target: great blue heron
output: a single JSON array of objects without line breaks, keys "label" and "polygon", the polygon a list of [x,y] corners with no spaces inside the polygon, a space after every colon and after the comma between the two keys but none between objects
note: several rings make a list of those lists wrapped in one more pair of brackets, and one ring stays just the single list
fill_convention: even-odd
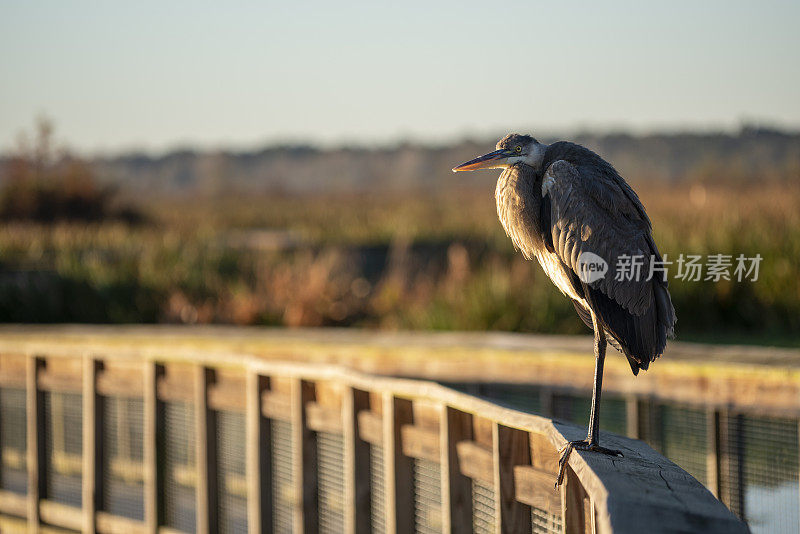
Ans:
[{"label": "great blue heron", "polygon": [[548,277],[572,301],[579,316],[594,331],[595,375],[587,440],[569,442],[562,450],[557,485],[562,483],[566,463],[573,448],[621,456],[620,452],[599,446],[599,409],[606,344],[610,343],[626,356],[634,375],[663,353],[667,337],[673,337],[676,318],[664,274],[664,264],[651,234],[651,223],[636,193],[609,163],[587,148],[563,140],[546,146],[529,135],[509,134],[497,143],[496,150],[455,167],[453,172],[502,168],[495,192],[499,220],[516,247],[528,259],[537,258]]}]

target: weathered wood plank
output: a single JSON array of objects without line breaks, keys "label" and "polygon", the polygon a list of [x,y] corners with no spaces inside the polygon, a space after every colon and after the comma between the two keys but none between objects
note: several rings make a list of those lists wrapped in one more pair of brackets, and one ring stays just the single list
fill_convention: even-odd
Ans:
[{"label": "weathered wood plank", "polygon": [[195,401],[196,395],[195,387],[196,379],[196,365],[191,365],[187,363],[177,364],[171,363],[167,365],[162,365],[158,377],[157,391],[159,400],[166,402],[186,402],[191,403]]},{"label": "weathered wood plank", "polygon": [[39,514],[42,522],[55,526],[70,529],[77,531],[81,531],[84,520],[82,509],[56,502],[43,499],[39,503]]},{"label": "weathered wood plank", "polygon": [[99,511],[96,516],[96,531],[101,534],[143,534],[149,531],[145,523]]},{"label": "weathered wood plank", "polygon": [[293,479],[295,496],[293,525],[296,534],[316,534],[318,530],[318,510],[317,475],[318,471],[316,434],[307,426],[306,411],[307,404],[315,401],[315,388],[313,382],[298,379],[292,382],[292,442],[294,466],[294,474]]},{"label": "weathered wood plank", "polygon": [[473,414],[473,440],[478,444],[490,450],[492,450],[494,442],[494,426],[495,422],[491,417],[483,417],[482,410],[472,410],[469,412]]},{"label": "weathered wood plank", "polygon": [[23,517],[27,517],[28,503],[27,496],[22,494],[0,489],[0,513],[4,513]]},{"label": "weathered wood plank", "polygon": [[100,364],[91,357],[86,356],[83,362],[82,421],[82,471],[81,475],[82,493],[83,526],[82,532],[92,534],[96,531],[95,526],[95,513],[99,507],[103,481],[100,465],[102,461],[102,400],[96,390],[96,379]]},{"label": "weathered wood plank", "polygon": [[343,429],[341,408],[337,409],[322,405],[316,402],[309,402],[306,407],[306,421],[309,429],[318,432],[327,432],[337,434],[341,434]]},{"label": "weathered wood plank", "polygon": [[593,520],[590,514],[587,514],[587,507],[590,506],[588,494],[575,473],[571,467],[567,467],[564,479],[560,489],[560,500],[562,512],[563,529],[565,533],[573,533],[592,534]]},{"label": "weathered wood plank", "polygon": [[[472,482],[464,472],[467,465],[458,446],[462,444],[472,444],[473,430],[472,415],[453,409],[446,405],[442,405],[440,417],[440,459],[442,486],[442,514],[443,532],[470,532],[472,528]],[[492,459],[492,453],[490,449],[487,453],[490,467]]]},{"label": "weathered wood plank", "polygon": [[43,394],[38,388],[38,378],[45,367],[45,361],[41,358],[34,356],[29,356],[26,363],[26,403],[27,407],[26,416],[27,464],[28,486],[28,503],[27,516],[30,527],[32,533],[37,533],[40,523],[40,499],[44,490],[46,481],[45,474],[45,449],[43,441],[44,431],[44,411]]},{"label": "weathered wood plank", "polygon": [[[0,513],[0,532],[12,534],[27,534],[32,531],[29,527],[26,519],[10,516]],[[42,532],[41,528],[38,532]]]},{"label": "weathered wood plank", "polygon": [[495,507],[497,518],[497,529],[500,534],[508,533],[531,532],[531,511],[529,505],[517,501],[517,494],[514,468],[519,465],[530,465],[530,457],[529,438],[526,432],[502,425],[496,424],[494,430],[493,462],[494,469]]},{"label": "weathered wood plank", "polygon": [[247,508],[248,530],[252,533],[266,533],[272,525],[271,508],[271,470],[269,450],[269,428],[262,414],[262,394],[267,388],[267,378],[249,370],[246,376],[246,458]]},{"label": "weathered wood plank", "polygon": [[342,384],[335,381],[320,380],[315,383],[315,403],[325,408],[340,412],[343,404],[344,390]]},{"label": "weathered wood plank", "polygon": [[158,422],[160,418],[157,387],[160,368],[156,363],[145,361],[143,365],[143,395],[144,423],[143,436],[144,486],[144,514],[146,527],[149,534],[156,534],[158,530],[158,507],[159,485],[157,461],[157,442]]},{"label": "weathered wood plank", "polygon": [[245,410],[246,387],[246,378],[240,373],[223,372],[222,370],[216,370],[214,374],[214,380],[208,385],[208,405],[210,409],[220,411],[232,411],[241,412]]},{"label": "weathered wood plank", "polygon": [[723,410],[720,414],[720,422],[718,428],[718,444],[720,471],[719,482],[719,489],[720,500],[724,503],[735,513],[741,516],[745,516],[744,479],[744,447],[742,435],[742,415]]},{"label": "weathered wood plank", "polygon": [[527,505],[538,508],[558,516],[561,512],[561,499],[559,493],[555,488],[557,475],[529,466],[518,465],[514,467],[515,490],[516,500]]},{"label": "weathered wood plank", "polygon": [[439,429],[440,406],[437,403],[425,400],[420,400],[412,404],[414,425],[421,429],[426,429],[438,433]]},{"label": "weathered wood plank", "polygon": [[631,438],[636,439],[640,438],[639,419],[639,403],[637,397],[630,395],[625,398],[626,414],[626,435]]},{"label": "weathered wood plank", "polygon": [[707,475],[706,486],[712,493],[715,497],[719,498],[720,494],[720,457],[721,459],[719,434],[720,416],[719,412],[713,409],[707,409],[706,414],[706,471]]},{"label": "weathered wood plank", "polygon": [[383,401],[383,447],[384,469],[386,528],[386,534],[402,534],[413,531],[414,527],[413,479],[412,460],[402,452],[402,443],[401,428],[407,424],[413,424],[413,411],[412,402],[407,399],[395,397],[391,391],[385,391]]},{"label": "weathered wood plank", "polygon": [[[381,415],[375,412],[375,407],[371,406],[370,410],[361,410],[357,416],[358,420],[359,434],[360,438],[368,443],[375,445],[381,445],[383,441],[383,423]],[[374,402],[371,397],[370,403]]]},{"label": "weathered wood plank", "polygon": [[345,519],[344,530],[346,534],[366,534],[371,532],[370,515],[370,456],[369,443],[361,438],[359,426],[360,420],[357,414],[368,413],[370,406],[370,397],[368,392],[355,389],[345,390],[342,400],[344,455],[344,463],[345,505],[344,509]]},{"label": "weathered wood plank", "polygon": [[197,478],[196,491],[196,516],[198,533],[209,533],[212,528],[216,528],[216,476],[213,477],[216,457],[215,450],[216,442],[214,430],[215,424],[213,413],[208,406],[208,384],[213,378],[213,372],[202,365],[197,365],[194,370],[194,402],[196,449],[196,474]]},{"label": "weathered wood plank", "polygon": [[80,394],[82,390],[82,377],[80,373],[73,373],[62,375],[52,369],[45,367],[40,374],[38,380],[38,386],[40,390],[61,393],[76,393]]},{"label": "weathered wood plank", "polygon": [[401,434],[402,450],[404,455],[411,458],[426,459],[438,463],[440,460],[439,437],[439,432],[430,428],[420,427],[415,424],[406,424],[401,426]]},{"label": "weathered wood plank", "polygon": [[596,534],[597,530],[597,526],[596,515],[595,510],[591,498],[586,498],[588,499],[584,499],[584,517],[586,521],[584,527],[586,534]]},{"label": "weathered wood plank", "polygon": [[97,369],[96,386],[97,390],[100,395],[117,397],[141,397],[143,393],[144,380],[140,361],[117,361],[113,358],[107,359],[103,359],[103,366]]},{"label": "weathered wood plank", "polygon": [[548,473],[554,476],[558,473],[559,469],[558,465],[560,454],[549,438],[545,434],[538,432],[530,432],[529,439],[531,455],[531,465],[538,470],[544,473]]},{"label": "weathered wood plank", "polygon": [[270,389],[262,393],[262,410],[263,416],[269,419],[274,419],[284,421],[292,421],[292,403],[291,394]]},{"label": "weathered wood plank", "polygon": [[26,384],[26,358],[24,355],[12,354],[4,354],[0,353],[0,387],[11,388],[25,388]]},{"label": "weathered wood plank", "polygon": [[470,479],[474,479],[493,486],[494,482],[494,464],[492,448],[477,443],[470,440],[463,440],[456,443],[456,447],[459,469],[462,474]]}]

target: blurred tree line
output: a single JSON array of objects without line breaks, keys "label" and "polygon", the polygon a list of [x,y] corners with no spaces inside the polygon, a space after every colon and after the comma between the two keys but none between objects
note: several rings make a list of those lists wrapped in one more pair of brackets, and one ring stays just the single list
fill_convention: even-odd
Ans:
[{"label": "blurred tree line", "polygon": [[[135,153],[92,159],[93,166],[104,179],[130,191],[142,193],[203,193],[214,195],[235,191],[243,193],[325,193],[371,191],[446,190],[468,187],[482,188],[493,185],[492,173],[451,174],[450,170],[454,164],[490,150],[501,135],[494,138],[475,139],[437,145],[426,145],[407,142],[388,146],[369,147],[349,146],[322,148],[306,145],[274,145],[251,151],[214,151],[176,150],[160,155]],[[612,163],[635,186],[645,183],[669,183],[744,184],[756,181],[785,183],[800,180],[800,133],[745,125],[736,133],[680,133],[646,135],[577,133],[566,137],[597,151]],[[534,133],[544,142],[556,141],[557,137]]]},{"label": "blurred tree line", "polygon": [[39,118],[32,138],[22,133],[19,139],[17,150],[6,158],[4,178],[0,187],[0,221],[32,221],[46,223],[61,221],[91,221],[120,220],[130,223],[142,222],[142,215],[130,205],[122,205],[115,200],[117,188],[109,184],[99,184],[92,164],[72,155],[67,150],[59,150],[54,146],[52,122],[44,118]]}]

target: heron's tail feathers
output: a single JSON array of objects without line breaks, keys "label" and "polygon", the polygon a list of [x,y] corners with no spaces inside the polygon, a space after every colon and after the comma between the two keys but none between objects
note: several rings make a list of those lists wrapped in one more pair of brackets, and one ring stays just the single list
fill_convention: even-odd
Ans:
[{"label": "heron's tail feathers", "polygon": [[[651,306],[641,316],[634,315],[599,290],[587,286],[590,292],[590,299],[606,334],[608,342],[626,356],[635,376],[640,370],[647,370],[650,363],[663,354],[667,339],[674,337],[674,327],[676,320],[675,312],[666,286],[654,281],[653,286],[654,296]],[[592,328],[591,314],[579,302],[574,302],[575,307],[583,321]]]}]

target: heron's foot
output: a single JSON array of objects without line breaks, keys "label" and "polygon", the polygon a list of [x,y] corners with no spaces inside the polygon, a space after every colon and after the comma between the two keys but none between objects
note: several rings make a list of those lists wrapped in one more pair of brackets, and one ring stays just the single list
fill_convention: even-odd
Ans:
[{"label": "heron's foot", "polygon": [[586,440],[569,441],[560,451],[559,468],[558,477],[555,486],[557,488],[562,484],[567,463],[573,450],[578,450],[596,452],[608,455],[622,457],[623,455],[621,451],[607,448],[601,446],[595,442],[590,442]]}]

